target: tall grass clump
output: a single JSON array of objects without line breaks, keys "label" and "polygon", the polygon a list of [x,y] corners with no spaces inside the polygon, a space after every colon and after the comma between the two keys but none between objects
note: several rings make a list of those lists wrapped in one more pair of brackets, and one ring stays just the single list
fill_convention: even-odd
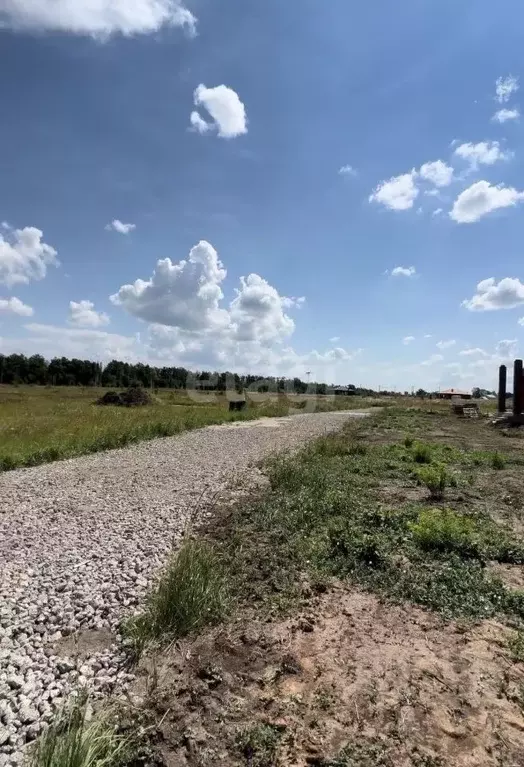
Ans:
[{"label": "tall grass clump", "polygon": [[426,486],[429,490],[431,499],[436,500],[442,499],[446,488],[450,483],[451,478],[444,464],[430,465],[422,467],[417,471],[417,476],[420,482]]},{"label": "tall grass clump", "polygon": [[497,470],[501,470],[505,468],[506,462],[504,456],[497,452],[492,454],[491,461],[492,468]]},{"label": "tall grass clump", "polygon": [[215,623],[221,620],[225,614],[227,601],[226,579],[222,562],[215,549],[205,541],[187,540],[172,559],[162,574],[158,583],[149,596],[144,613],[130,620],[124,628],[125,632],[134,641],[136,650],[140,650],[148,640],[160,638],[167,635],[181,637],[190,634],[206,625]]},{"label": "tall grass clump", "polygon": [[429,464],[431,461],[431,450],[430,446],[424,443],[417,442],[414,446],[413,453],[413,459],[416,463],[425,464]]},{"label": "tall grass clump", "polygon": [[28,761],[29,767],[118,767],[128,763],[132,756],[133,745],[130,737],[120,733],[114,720],[108,712],[89,717],[87,694],[83,693],[58,715],[48,728],[36,742],[31,750]]}]

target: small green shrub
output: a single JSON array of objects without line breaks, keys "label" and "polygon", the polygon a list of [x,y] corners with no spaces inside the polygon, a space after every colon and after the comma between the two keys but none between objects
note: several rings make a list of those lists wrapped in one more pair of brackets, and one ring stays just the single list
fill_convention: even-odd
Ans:
[{"label": "small green shrub", "polygon": [[479,546],[480,542],[477,527],[474,521],[457,513],[451,509],[428,509],[420,512],[417,521],[408,525],[412,533],[416,544],[426,550],[432,550],[442,552],[455,552],[465,557],[479,556],[480,552]]},{"label": "small green shrub", "polygon": [[417,471],[418,480],[427,487],[430,493],[432,499],[437,500],[442,498],[446,487],[450,482],[450,477],[444,464],[425,466]]},{"label": "small green shrub", "polygon": [[512,659],[516,662],[524,662],[524,631],[519,628],[509,640],[508,645],[511,655]]},{"label": "small green shrub", "polygon": [[264,724],[259,724],[251,727],[240,732],[237,738],[237,745],[245,758],[250,767],[273,767],[276,763],[277,748],[281,736],[278,730],[274,727]]},{"label": "small green shrub", "polygon": [[407,435],[404,440],[404,446],[408,449],[409,449],[413,446],[414,440],[412,436]]},{"label": "small green shrub", "polygon": [[431,450],[430,446],[424,443],[416,443],[414,447],[413,454],[413,459],[416,463],[425,464],[429,464],[431,461]]},{"label": "small green shrub", "polygon": [[506,462],[504,456],[497,452],[492,454],[491,462],[492,468],[497,470],[501,470],[505,468]]},{"label": "small green shrub", "polygon": [[135,644],[135,649],[140,650],[148,639],[159,638],[166,635],[184,636],[206,625],[218,622],[225,614],[227,602],[225,580],[222,563],[215,550],[207,542],[188,540],[179,550],[168,565],[148,600],[145,612],[129,621],[124,627],[124,631]]},{"label": "small green shrub", "polygon": [[87,694],[82,694],[58,715],[48,728],[35,743],[30,753],[28,761],[30,767],[117,767],[129,763],[133,753],[132,742],[130,738],[119,733],[116,721],[107,713],[89,717]]}]

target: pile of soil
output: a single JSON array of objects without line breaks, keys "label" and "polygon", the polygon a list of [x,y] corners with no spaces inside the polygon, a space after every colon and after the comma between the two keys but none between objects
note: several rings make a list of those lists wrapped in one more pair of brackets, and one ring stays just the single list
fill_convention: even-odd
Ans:
[{"label": "pile of soil", "polygon": [[148,391],[140,387],[131,387],[120,393],[113,391],[108,391],[95,402],[99,405],[111,405],[131,407],[132,406],[143,406],[152,404],[153,400]]}]

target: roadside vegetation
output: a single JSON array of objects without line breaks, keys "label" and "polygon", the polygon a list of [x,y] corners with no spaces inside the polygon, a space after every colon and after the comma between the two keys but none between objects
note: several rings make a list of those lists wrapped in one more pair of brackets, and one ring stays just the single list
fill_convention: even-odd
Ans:
[{"label": "roadside vegetation", "polygon": [[[472,732],[458,724],[485,706],[497,720],[474,735],[476,765],[518,763],[521,755],[520,735],[513,743],[510,727],[524,727],[524,598],[521,478],[524,459],[519,442],[489,427],[484,420],[459,420],[444,406],[421,408],[389,407],[364,422],[348,424],[340,433],[324,436],[297,453],[275,456],[263,465],[268,485],[255,496],[219,511],[203,530],[192,531],[159,578],[142,612],[122,625],[128,644],[155,674],[145,705],[146,715],[161,734],[163,753],[190,766],[220,764],[225,753],[231,766],[272,767],[307,763],[327,767],[367,767],[400,763],[416,767],[434,767],[453,763],[449,757]],[[467,685],[485,693],[469,701]],[[479,660],[474,683],[467,675]],[[395,661],[383,659],[393,646]],[[444,725],[439,711],[452,713]]]},{"label": "roadside vegetation", "polygon": [[[118,448],[149,439],[171,436],[186,430],[226,422],[287,415],[291,412],[304,412],[310,399],[308,395],[252,395],[246,410],[238,412],[229,412],[227,396],[199,394],[197,400],[190,398],[185,391],[162,389],[153,394],[153,403],[143,407],[96,406],[96,402],[107,390],[94,387],[76,387],[0,386],[0,471],[31,466],[91,453]],[[365,398],[335,398],[318,396],[315,409],[322,411],[369,406],[370,400]]]}]

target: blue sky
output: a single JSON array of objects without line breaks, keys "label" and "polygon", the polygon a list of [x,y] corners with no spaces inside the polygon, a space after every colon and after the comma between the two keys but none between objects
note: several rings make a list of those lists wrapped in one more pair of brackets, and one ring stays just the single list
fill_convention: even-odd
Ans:
[{"label": "blue sky", "polygon": [[178,0],[56,0],[0,0],[0,89],[3,109],[0,124],[0,350],[108,359],[115,357],[161,364],[304,376],[309,369],[316,379],[385,387],[494,386],[498,364],[522,352],[524,289],[522,267],[524,159],[520,90],[523,4],[513,1],[408,0],[350,4],[347,0],[188,0],[184,7]]}]

